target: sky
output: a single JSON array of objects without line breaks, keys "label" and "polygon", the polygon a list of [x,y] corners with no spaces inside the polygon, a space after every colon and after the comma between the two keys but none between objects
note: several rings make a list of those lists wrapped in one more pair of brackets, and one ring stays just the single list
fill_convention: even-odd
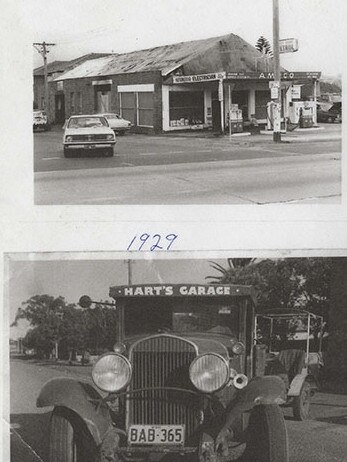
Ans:
[{"label": "sky", "polygon": [[[32,33],[33,41],[56,43],[48,55],[49,60],[69,60],[90,52],[124,52],[184,41],[199,39],[233,33],[240,36],[253,45],[262,34],[272,42],[272,0],[97,0],[26,0],[18,10],[20,27]],[[347,17],[347,2],[343,0],[279,0],[280,12],[280,39],[295,37],[299,40],[299,52],[281,55],[281,64],[289,70],[296,71],[321,71],[325,74],[332,75],[341,74],[344,66],[345,21],[340,20]],[[33,49],[34,68],[42,65],[42,57]]]},{"label": "sky", "polygon": [[[110,287],[114,285],[123,285],[128,283],[128,268],[126,260],[38,260],[39,256],[34,259],[29,257],[24,260],[10,260],[9,267],[9,281],[8,285],[9,303],[9,322],[13,323],[18,307],[32,296],[46,294],[57,297],[61,294],[68,303],[77,303],[80,297],[85,294],[89,295],[93,300],[107,300]],[[219,274],[210,267],[209,261],[205,259],[196,260],[134,260],[131,265],[132,271],[132,284],[149,283],[194,283],[207,284],[206,276]],[[10,328],[10,338],[17,338],[24,335],[28,328],[28,324],[24,321],[20,321],[17,327]],[[227,266],[227,260],[216,259],[222,266]]]}]

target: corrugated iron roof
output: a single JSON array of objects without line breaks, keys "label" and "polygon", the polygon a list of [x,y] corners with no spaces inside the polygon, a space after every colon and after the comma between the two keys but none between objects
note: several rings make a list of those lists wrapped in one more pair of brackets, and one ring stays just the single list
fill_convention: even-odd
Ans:
[{"label": "corrugated iron roof", "polygon": [[[223,35],[206,39],[184,42],[121,54],[115,54],[101,58],[88,60],[71,70],[56,78],[55,80],[63,80],[89,77],[93,77],[150,71],[161,71],[162,75],[165,76],[212,48],[218,46],[219,54],[224,55],[222,61],[219,56],[218,66],[221,66],[223,62],[232,60],[233,71],[244,70],[245,66],[244,63],[248,62],[247,68],[255,68],[255,58],[261,55],[254,47],[238,36],[233,34]],[[222,69],[213,69],[216,71],[221,71]],[[229,57],[234,54],[234,59]]]},{"label": "corrugated iron roof", "polygon": [[[89,53],[87,54],[69,61],[59,61],[59,60],[47,63],[47,67],[48,75],[53,74],[57,72],[65,72],[73,68],[90,59],[95,59],[106,56],[110,56],[110,53]],[[41,67],[35,68],[33,72],[34,76],[44,76],[44,66],[39,66]]]}]

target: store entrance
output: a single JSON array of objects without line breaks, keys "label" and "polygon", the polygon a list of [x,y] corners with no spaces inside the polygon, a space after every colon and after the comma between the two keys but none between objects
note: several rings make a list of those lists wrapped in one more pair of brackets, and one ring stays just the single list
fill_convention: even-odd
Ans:
[{"label": "store entrance", "polygon": [[231,99],[233,104],[238,104],[238,108],[242,110],[242,114],[243,120],[248,120],[248,90],[242,90],[240,91],[234,91],[233,90]]},{"label": "store entrance", "polygon": [[221,107],[220,102],[218,98],[218,92],[216,91],[212,93],[212,127],[213,131],[218,132],[222,131],[221,130]]},{"label": "store entrance", "polygon": [[65,99],[64,94],[56,94],[55,97],[55,123],[60,124],[65,122]]}]

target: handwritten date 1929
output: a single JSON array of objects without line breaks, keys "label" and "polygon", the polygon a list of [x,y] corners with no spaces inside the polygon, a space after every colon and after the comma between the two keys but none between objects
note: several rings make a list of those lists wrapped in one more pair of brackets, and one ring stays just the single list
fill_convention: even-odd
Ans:
[{"label": "handwritten date 1929", "polygon": [[166,251],[170,250],[175,241],[178,237],[178,235],[173,233],[169,234],[163,236],[159,234],[153,234],[143,233],[143,234],[134,236],[127,247],[127,251],[133,250],[136,251],[157,251],[161,250]]}]

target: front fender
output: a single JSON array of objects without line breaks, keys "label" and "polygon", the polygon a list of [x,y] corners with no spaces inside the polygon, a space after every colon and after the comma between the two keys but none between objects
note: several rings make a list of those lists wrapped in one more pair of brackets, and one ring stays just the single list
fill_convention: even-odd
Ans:
[{"label": "front fender", "polygon": [[286,403],[286,390],[285,385],[282,379],[276,376],[263,376],[252,379],[246,387],[238,392],[237,396],[230,403],[226,411],[226,417],[225,422],[220,432],[220,434],[230,430],[234,422],[245,412],[250,410],[257,405],[282,404]]},{"label": "front fender", "polygon": [[88,382],[75,380],[68,378],[57,378],[49,381],[43,386],[37,399],[37,407],[60,406],[70,409],[78,415],[86,424],[96,444],[100,445],[104,436],[111,425],[112,421],[107,405],[102,402],[102,396]]}]

